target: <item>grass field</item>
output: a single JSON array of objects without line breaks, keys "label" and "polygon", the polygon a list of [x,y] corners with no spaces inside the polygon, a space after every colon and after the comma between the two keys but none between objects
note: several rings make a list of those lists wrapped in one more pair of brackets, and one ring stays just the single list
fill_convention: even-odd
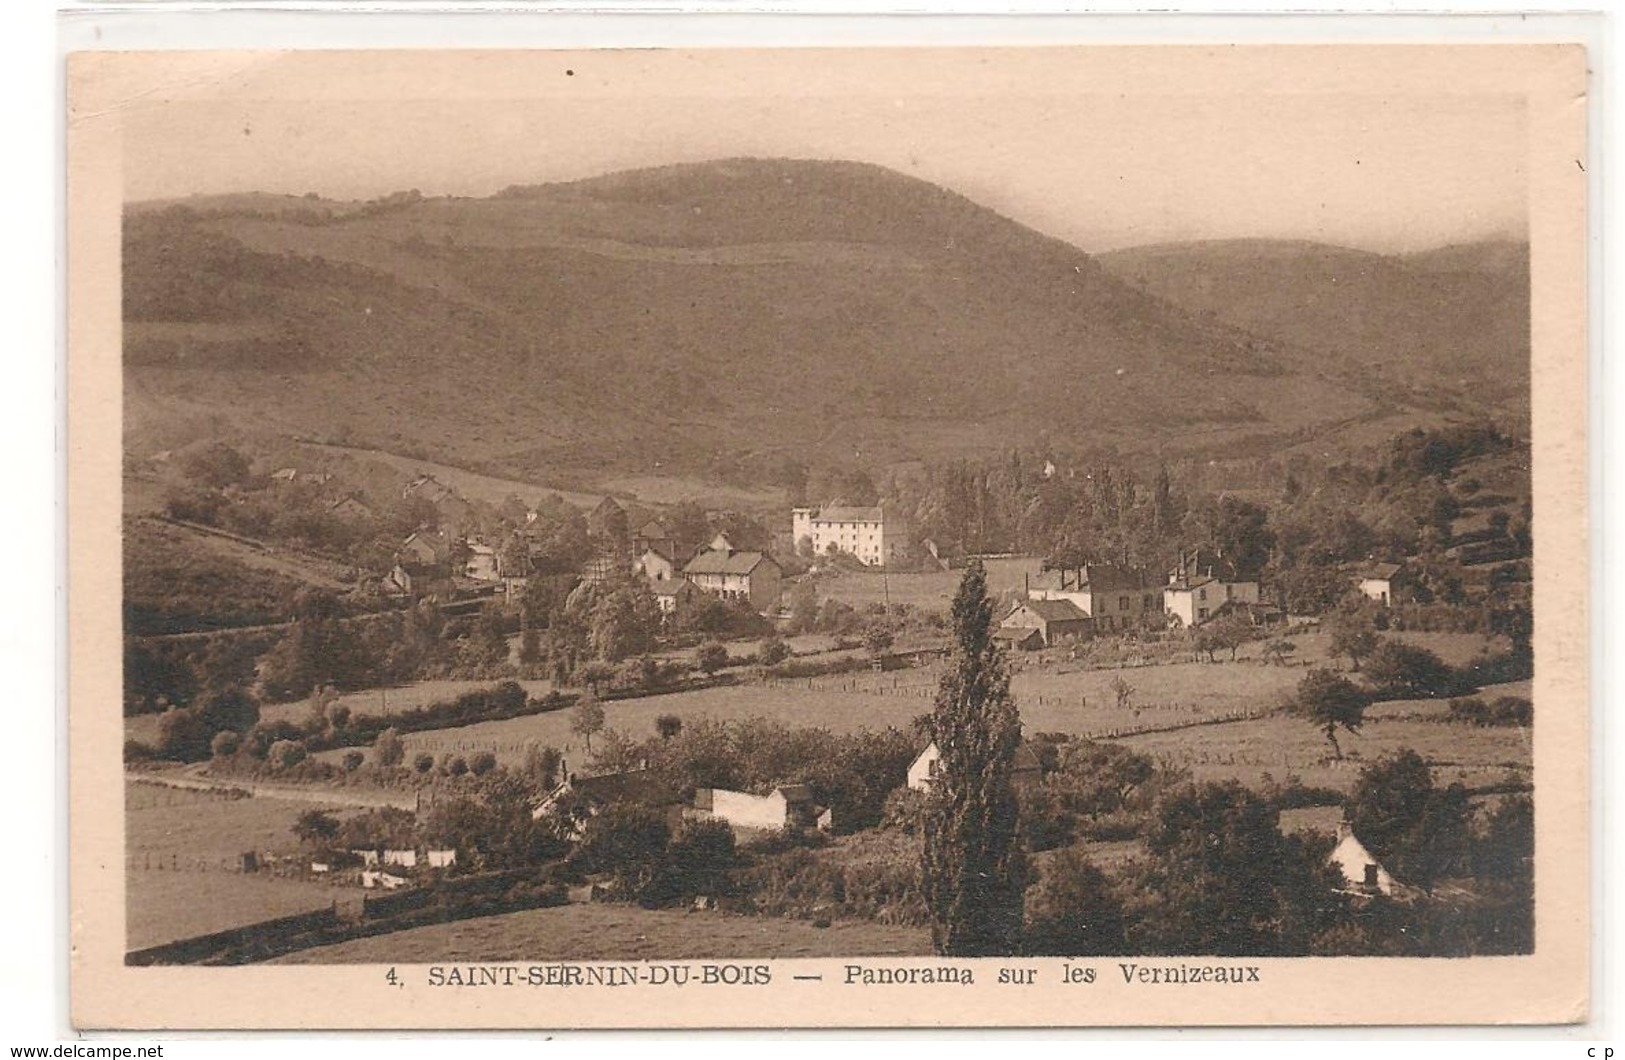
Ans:
[{"label": "grass field", "polygon": [[586,904],[527,911],[429,926],[297,952],[271,962],[284,964],[413,963],[460,961],[621,960],[664,960],[926,955],[932,952],[928,928],[883,925],[869,921],[837,921],[822,930],[807,921],[672,910],[651,910],[619,905]]},{"label": "grass field", "polygon": [[135,949],[317,908],[352,897],[339,888],[302,879],[242,874],[234,870],[240,854],[246,851],[292,853],[298,849],[290,828],[300,814],[312,808],[312,804],[265,798],[228,799],[217,795],[136,784],[126,784],[126,868],[127,948]]},{"label": "grass field", "polygon": [[[817,582],[819,599],[835,599],[860,608],[872,603],[906,603],[926,611],[947,611],[963,575],[962,570],[919,573],[876,573],[844,571],[832,576],[821,576]],[[995,597],[1009,590],[1022,590],[1025,576],[1039,573],[1042,560],[1035,558],[985,560],[989,590]]]},{"label": "grass field", "polygon": [[[1120,744],[1189,768],[1195,781],[1234,779],[1256,787],[1266,771],[1282,781],[1288,772],[1299,775],[1304,784],[1349,792],[1362,767],[1383,755],[1412,747],[1433,767],[1436,784],[1460,781],[1472,787],[1509,779],[1529,780],[1532,763],[1531,730],[1516,728],[1476,728],[1394,716],[1441,711],[1442,705],[1430,702],[1393,702],[1374,708],[1360,734],[1338,733],[1345,758],[1339,762],[1331,757],[1331,748],[1322,733],[1300,718],[1281,716],[1174,732],[1125,737]],[[1516,694],[1517,685],[1486,689],[1487,695]]]}]

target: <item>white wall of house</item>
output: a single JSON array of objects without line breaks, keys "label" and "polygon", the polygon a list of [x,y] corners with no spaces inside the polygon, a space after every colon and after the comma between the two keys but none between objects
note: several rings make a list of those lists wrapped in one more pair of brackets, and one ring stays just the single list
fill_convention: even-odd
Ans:
[{"label": "white wall of house", "polygon": [[721,789],[713,789],[711,813],[714,818],[721,819],[735,826],[765,829],[780,829],[786,826],[788,819],[788,804],[782,793],[775,791],[765,796],[759,796]]},{"label": "white wall of house", "polygon": [[1392,584],[1390,579],[1364,578],[1359,582],[1359,589],[1362,594],[1384,606],[1389,606],[1393,603],[1392,592]]},{"label": "white wall of house", "polygon": [[940,752],[936,744],[932,741],[910,765],[907,774],[907,786],[911,789],[919,791],[928,791],[939,766]]}]

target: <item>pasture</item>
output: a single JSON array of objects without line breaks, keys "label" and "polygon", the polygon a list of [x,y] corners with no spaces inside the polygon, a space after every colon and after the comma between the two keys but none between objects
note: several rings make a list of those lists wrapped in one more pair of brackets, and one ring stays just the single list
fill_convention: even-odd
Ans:
[{"label": "pasture", "polygon": [[[819,598],[838,600],[860,609],[874,603],[908,604],[923,611],[947,611],[964,574],[961,570],[914,573],[860,572],[842,570],[835,573],[820,575],[816,581]],[[1039,574],[1042,560],[1031,557],[984,560],[990,594],[997,597],[1009,591],[1022,592],[1026,576]]]},{"label": "pasture", "polygon": [[929,929],[841,919],[822,929],[808,921],[679,910],[646,910],[631,905],[577,904],[432,925],[292,953],[270,963],[283,964],[412,963],[471,961],[522,961],[678,960],[928,955],[931,951]]},{"label": "pasture", "polygon": [[298,877],[239,873],[236,861],[243,852],[293,854],[299,846],[290,829],[299,815],[313,807],[310,803],[268,798],[230,798],[220,794],[127,783],[125,788],[127,949],[136,949],[325,906],[348,897],[342,889]]}]

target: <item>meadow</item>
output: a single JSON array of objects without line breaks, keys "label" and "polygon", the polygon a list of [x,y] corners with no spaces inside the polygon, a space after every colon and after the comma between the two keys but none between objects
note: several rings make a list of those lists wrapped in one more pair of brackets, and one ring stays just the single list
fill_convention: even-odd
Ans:
[{"label": "meadow", "polygon": [[[843,571],[821,576],[816,581],[819,598],[839,600],[860,609],[872,603],[908,604],[920,610],[946,612],[965,572],[960,570],[899,573]],[[1041,559],[1029,557],[984,560],[989,590],[995,597],[1024,590],[1025,577],[1040,573]]]},{"label": "meadow", "polygon": [[649,910],[627,905],[577,904],[432,925],[295,952],[270,963],[286,964],[405,963],[492,961],[696,960],[710,958],[790,958],[925,955],[932,953],[928,928],[888,925],[866,920],[837,920],[824,929],[804,920],[730,915],[718,912]]},{"label": "meadow", "polygon": [[127,949],[137,949],[355,899],[354,894],[325,883],[264,873],[246,874],[237,871],[242,852],[294,854],[299,846],[291,830],[299,815],[313,808],[310,803],[260,797],[241,798],[129,782],[125,798]]}]

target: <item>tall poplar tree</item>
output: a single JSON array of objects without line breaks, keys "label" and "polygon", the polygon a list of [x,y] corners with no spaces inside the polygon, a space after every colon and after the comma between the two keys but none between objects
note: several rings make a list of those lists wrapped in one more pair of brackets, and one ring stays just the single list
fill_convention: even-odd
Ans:
[{"label": "tall poplar tree", "polygon": [[954,643],[935,701],[931,731],[941,756],[925,821],[924,890],[932,918],[935,952],[947,956],[1014,955],[1020,948],[1026,864],[1018,839],[1018,805],[1012,781],[1014,757],[1021,738],[1020,722],[1009,689],[1009,675],[1001,647],[993,638],[994,618],[983,565],[974,561],[962,580],[952,607]]}]

